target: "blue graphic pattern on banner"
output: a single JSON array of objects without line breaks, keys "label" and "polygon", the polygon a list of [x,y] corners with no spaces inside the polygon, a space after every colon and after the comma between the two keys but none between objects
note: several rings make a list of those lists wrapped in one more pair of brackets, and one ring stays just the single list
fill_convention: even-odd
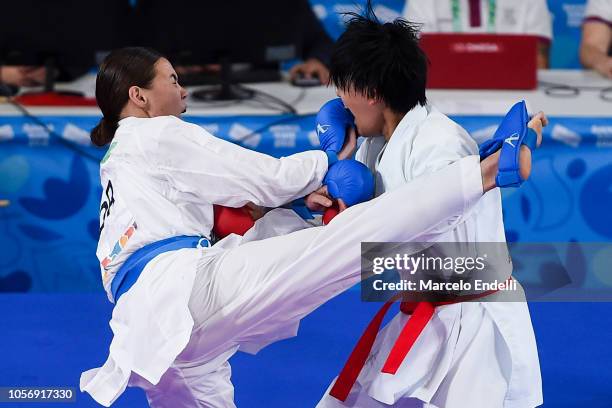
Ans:
[{"label": "blue graphic pattern on banner", "polygon": [[[0,291],[68,291],[101,290],[98,264],[95,254],[98,235],[98,208],[102,191],[99,185],[99,162],[105,151],[89,145],[88,133],[100,118],[87,117],[41,117],[42,121],[87,154],[82,154],[57,141],[39,126],[22,117],[4,117],[0,132],[0,199],[10,200],[10,206],[0,209]],[[506,230],[508,241],[540,242],[549,241],[612,241],[612,159],[612,118],[551,118],[551,123],[545,130],[545,146],[535,155],[533,177],[519,189],[503,191]],[[303,116],[185,117],[216,135],[249,148],[278,157],[318,147],[313,115]],[[480,142],[492,135],[501,117],[455,116],[455,120],[463,126]]]}]

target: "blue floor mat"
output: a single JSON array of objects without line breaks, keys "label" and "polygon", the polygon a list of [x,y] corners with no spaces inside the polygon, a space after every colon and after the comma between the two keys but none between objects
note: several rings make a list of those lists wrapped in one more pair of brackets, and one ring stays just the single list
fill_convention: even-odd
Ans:
[{"label": "blue floor mat", "polygon": [[[1,294],[0,299],[2,314],[0,325],[0,386],[69,386],[77,388],[77,402],[64,405],[70,407],[98,407],[88,395],[78,392],[78,381],[81,371],[101,365],[105,359],[111,337],[108,321],[112,310],[104,294]],[[343,364],[357,338],[380,305],[360,303],[358,291],[349,291],[321,307],[302,322],[298,337],[277,343],[263,350],[256,356],[239,353],[231,360],[238,408],[313,407]],[[530,307],[538,344],[544,384],[545,407],[560,408],[612,408],[612,353],[608,348],[612,341],[612,305],[608,303],[531,303]],[[129,388],[113,406],[135,408],[148,406],[142,390]],[[49,404],[19,403],[16,407],[49,407]],[[13,405],[0,403],[0,408]]]}]

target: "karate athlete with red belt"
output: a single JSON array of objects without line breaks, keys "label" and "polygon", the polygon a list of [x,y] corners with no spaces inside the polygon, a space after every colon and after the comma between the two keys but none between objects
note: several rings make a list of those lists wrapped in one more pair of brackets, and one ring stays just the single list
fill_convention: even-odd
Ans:
[{"label": "karate athlete with red belt", "polygon": [[[357,407],[522,408],[536,407],[542,403],[541,377],[535,338],[524,293],[519,289],[519,298],[512,302],[504,301],[501,293],[484,292],[478,295],[488,300],[448,304],[404,303],[392,321],[378,333],[382,319],[391,304],[386,304],[367,329],[351,354],[344,368],[321,399],[317,407]],[[371,10],[365,17],[355,15],[335,45],[331,60],[331,82],[337,87],[340,98],[328,102],[319,113],[316,124],[325,151],[338,151],[343,143],[345,130],[354,126],[365,139],[355,157],[370,168],[376,179],[376,196],[386,196],[478,152],[478,146],[464,129],[426,102],[427,58],[418,46],[418,31],[408,22],[400,20],[384,24],[378,22]],[[436,226],[421,236],[424,242],[505,242],[500,190],[496,188],[486,193],[471,210]],[[499,148],[512,150],[522,143],[535,150],[538,142],[537,134],[548,121],[541,112],[529,122],[525,104],[520,102],[511,109],[493,138],[481,146],[480,153],[483,159]],[[508,162],[497,178],[498,187],[517,186],[524,181],[513,172],[516,162]],[[497,266],[496,274],[511,279],[512,265],[508,262]],[[423,191],[410,200],[427,200],[427,192]]]}]

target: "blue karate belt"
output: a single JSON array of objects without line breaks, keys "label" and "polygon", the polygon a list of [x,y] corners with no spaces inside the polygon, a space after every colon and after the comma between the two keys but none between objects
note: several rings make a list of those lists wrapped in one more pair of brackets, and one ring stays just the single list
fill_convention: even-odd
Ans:
[{"label": "blue karate belt", "polygon": [[135,283],[148,262],[160,254],[185,248],[198,248],[210,246],[210,241],[206,238],[199,236],[177,236],[154,242],[141,248],[130,255],[120,268],[114,277],[111,283],[111,291],[115,304],[121,295],[128,291]]}]

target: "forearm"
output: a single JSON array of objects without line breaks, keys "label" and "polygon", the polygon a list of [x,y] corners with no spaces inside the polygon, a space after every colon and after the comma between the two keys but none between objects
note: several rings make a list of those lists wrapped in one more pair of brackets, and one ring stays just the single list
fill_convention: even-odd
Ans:
[{"label": "forearm", "polygon": [[262,174],[256,184],[261,188],[260,192],[262,193],[260,197],[253,197],[262,200],[258,204],[269,207],[276,207],[306,195],[312,192],[321,186],[322,181],[328,168],[329,160],[322,152],[317,152],[316,156],[311,152],[306,152],[299,154],[279,159],[279,164],[274,167],[270,167]]},{"label": "forearm", "polygon": [[610,47],[612,39],[612,30],[609,25],[600,21],[586,21],[583,26],[582,33],[582,38],[580,50],[580,58],[583,65],[588,68],[595,69],[605,63],[608,59],[608,51]]},{"label": "forearm", "polygon": [[538,56],[537,61],[538,69],[548,69],[549,67],[549,56],[550,44],[547,42],[543,42],[543,41],[538,44]]},{"label": "forearm", "polygon": [[603,62],[609,58],[606,52],[600,47],[595,46],[591,44],[582,44],[580,51],[580,60],[584,67],[588,68],[593,69],[599,64]]}]

